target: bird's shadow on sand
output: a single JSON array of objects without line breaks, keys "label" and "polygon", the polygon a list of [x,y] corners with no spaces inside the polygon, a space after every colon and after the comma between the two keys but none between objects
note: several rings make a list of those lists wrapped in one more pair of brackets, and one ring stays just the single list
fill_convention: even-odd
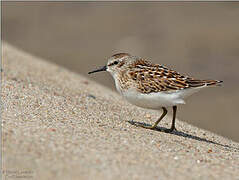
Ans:
[{"label": "bird's shadow on sand", "polygon": [[[213,144],[221,146],[225,148],[229,148],[231,149],[227,149],[225,150],[229,150],[229,151],[233,149],[237,151],[239,151],[239,148],[219,143],[216,142],[211,140],[207,140],[206,138],[202,138],[194,135],[191,135],[181,131],[175,130],[171,132],[166,132],[164,131],[168,129],[164,127],[157,126],[157,127],[153,129],[148,129],[150,130],[157,131],[169,134],[171,134],[187,138],[192,139],[199,141]],[[137,127],[141,125],[148,126],[150,127],[151,126],[150,124],[134,121],[126,121],[129,123]]]}]

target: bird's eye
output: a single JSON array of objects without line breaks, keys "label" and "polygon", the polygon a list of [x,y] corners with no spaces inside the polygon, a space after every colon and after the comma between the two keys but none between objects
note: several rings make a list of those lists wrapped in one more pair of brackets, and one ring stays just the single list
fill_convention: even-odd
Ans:
[{"label": "bird's eye", "polygon": [[114,61],[113,64],[116,65],[118,64],[118,61]]}]

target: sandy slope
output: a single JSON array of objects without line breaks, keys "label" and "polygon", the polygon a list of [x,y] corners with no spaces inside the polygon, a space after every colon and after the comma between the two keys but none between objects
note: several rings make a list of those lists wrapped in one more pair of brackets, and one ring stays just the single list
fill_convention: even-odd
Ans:
[{"label": "sandy slope", "polygon": [[[127,121],[133,120],[152,124],[161,112],[144,110],[128,104],[116,93],[77,74],[72,73],[60,67],[47,63],[42,60],[20,51],[5,43],[3,49],[3,67],[2,92],[3,112],[2,116],[3,122],[3,159],[4,179],[23,176],[27,179],[96,179],[203,179],[239,179],[239,144],[222,137],[179,121],[175,122],[179,132],[168,134],[158,131],[148,130],[132,126]],[[159,126],[169,127],[171,118],[169,115]]]}]

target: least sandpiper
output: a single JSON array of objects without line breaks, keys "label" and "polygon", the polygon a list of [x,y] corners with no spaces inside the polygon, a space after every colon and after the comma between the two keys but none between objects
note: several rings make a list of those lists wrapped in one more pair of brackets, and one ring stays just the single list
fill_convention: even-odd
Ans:
[{"label": "least sandpiper", "polygon": [[182,75],[181,74],[162,65],[152,63],[146,59],[131,55],[127,53],[119,53],[112,56],[108,59],[107,65],[103,67],[93,71],[89,72],[89,74],[102,71],[108,71],[113,77],[115,81],[115,85],[117,90],[126,100],[135,105],[144,108],[158,110],[163,109],[163,112],[160,118],[156,121],[154,125],[150,126],[140,123],[134,124],[148,129],[155,129],[160,121],[162,120],[167,113],[167,108],[172,107],[173,109],[173,116],[171,128],[163,131],[167,132],[171,132],[176,129],[175,126],[175,120],[176,116],[177,106],[181,104],[185,104],[184,99],[196,92],[205,87],[211,86],[215,86],[220,85],[223,81],[213,80],[201,80]]}]

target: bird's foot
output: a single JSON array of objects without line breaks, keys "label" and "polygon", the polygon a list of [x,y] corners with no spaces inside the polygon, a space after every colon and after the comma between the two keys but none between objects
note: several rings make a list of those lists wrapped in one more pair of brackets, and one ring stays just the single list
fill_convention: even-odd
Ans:
[{"label": "bird's foot", "polygon": [[176,131],[178,130],[174,127],[172,127],[169,129],[162,130],[166,133],[170,133],[174,131]]}]

